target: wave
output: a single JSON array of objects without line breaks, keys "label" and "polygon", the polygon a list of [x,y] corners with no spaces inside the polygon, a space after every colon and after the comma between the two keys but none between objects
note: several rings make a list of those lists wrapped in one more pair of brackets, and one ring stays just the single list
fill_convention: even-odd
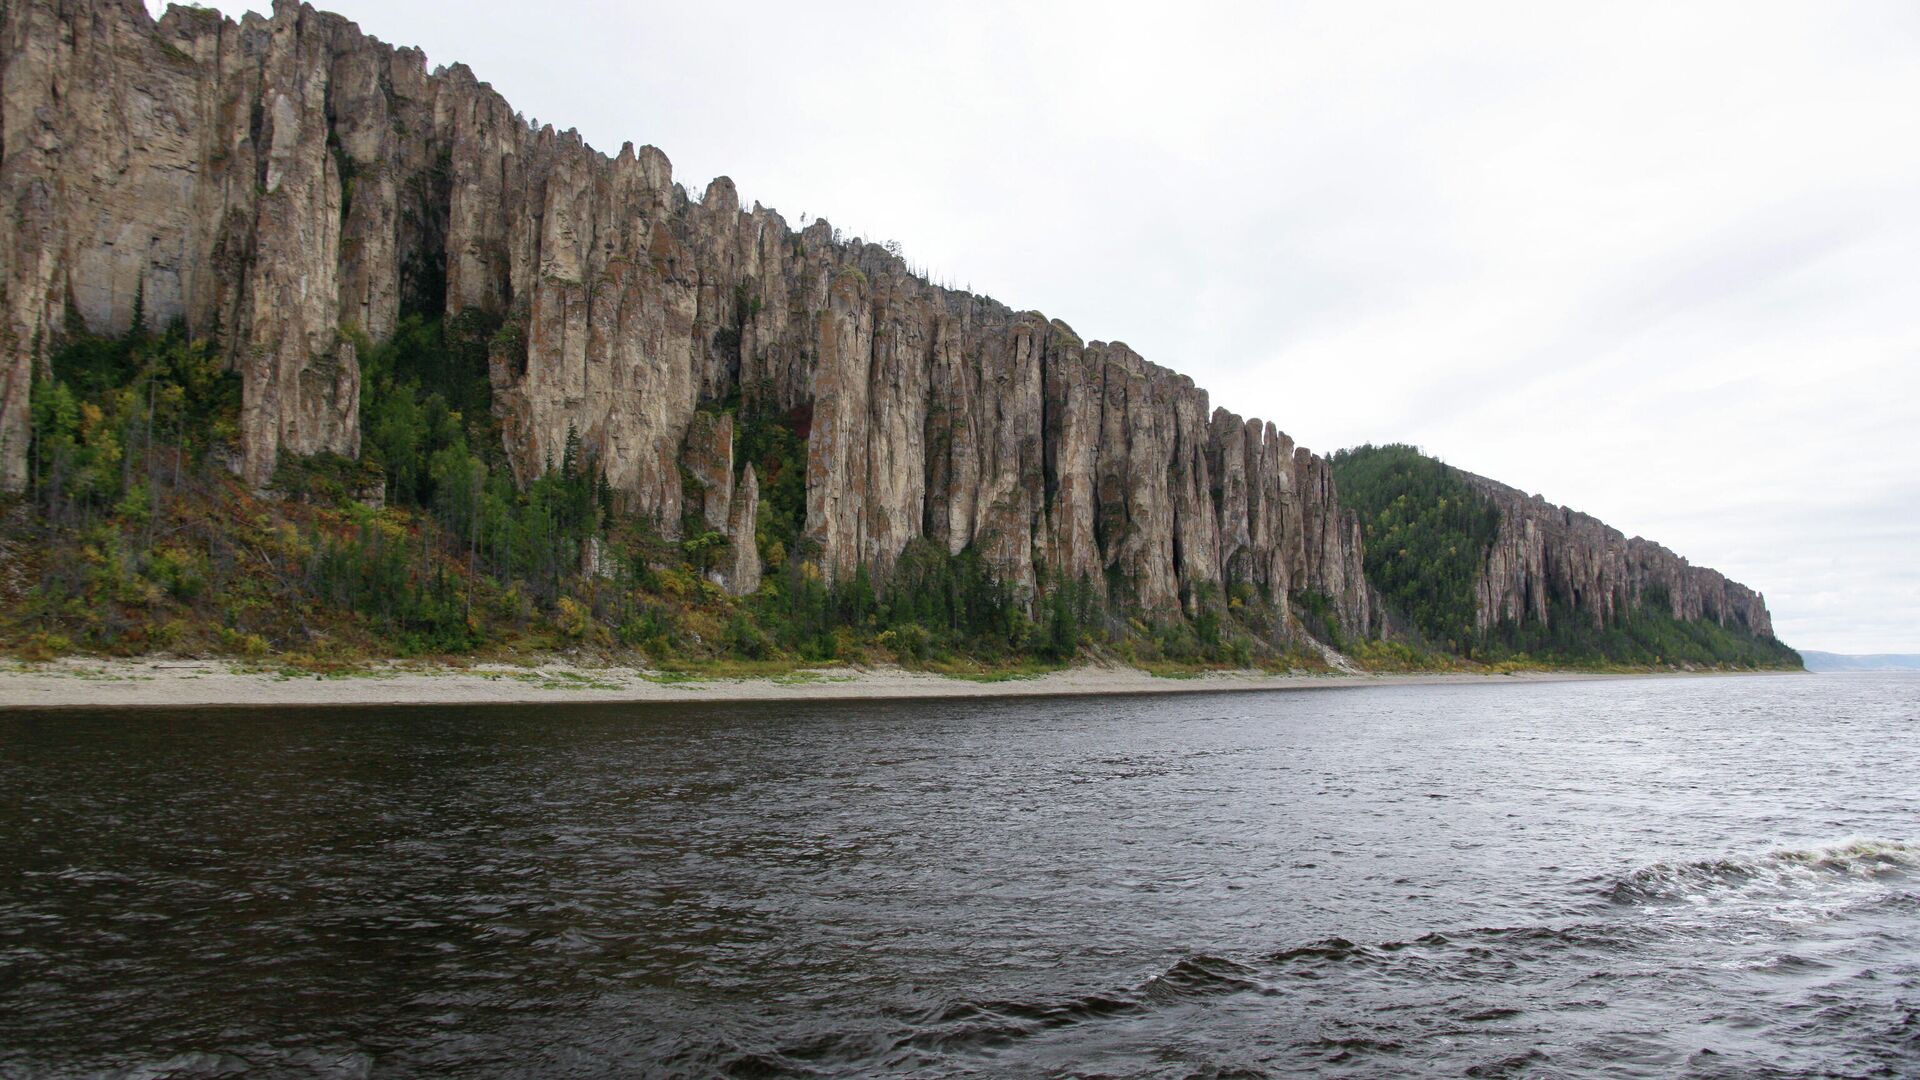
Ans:
[{"label": "wave", "polygon": [[1890,840],[1852,839],[1834,845],[1805,849],[1781,849],[1754,856],[1736,856],[1694,861],[1656,863],[1604,882],[1602,891],[1613,903],[1637,905],[1693,901],[1734,890],[1786,891],[1849,881],[1861,882],[1905,880],[1920,871],[1920,846]]},{"label": "wave", "polygon": [[1186,957],[1138,985],[1050,1002],[1027,1002],[1000,1000],[956,1002],[913,1017],[913,1032],[897,1041],[896,1049],[937,1050],[947,1052],[993,1045],[1087,1022],[1119,1018],[1186,1001],[1231,994],[1270,992],[1252,968],[1228,959],[1204,954]]},{"label": "wave", "polygon": [[[1498,1040],[1588,1010],[1607,1009],[1605,984],[1657,996],[1659,988],[1631,980],[1666,978],[1670,951],[1719,950],[1693,922],[1631,916],[1612,906],[1672,903],[1715,892],[1781,888],[1805,891],[1842,882],[1893,884],[1920,876],[1920,846],[1887,840],[1854,839],[1827,846],[1772,851],[1750,856],[1655,863],[1616,877],[1593,877],[1577,884],[1600,889],[1602,901],[1568,908],[1565,920],[1532,925],[1474,927],[1363,942],[1336,935],[1236,959],[1201,952],[1181,957],[1146,977],[1080,992],[1024,999],[984,997],[949,1000],[919,1009],[883,1010],[870,1025],[816,1033],[804,1039],[771,1042],[757,1053],[740,1046],[707,1047],[700,1069],[722,1075],[840,1075],[845,1069],[993,1075],[995,1058],[1029,1042],[1089,1026],[1144,1024],[1147,1031],[1175,1032],[1220,1004],[1266,998],[1281,1000],[1256,1007],[1267,1038],[1292,1025],[1271,1049],[1292,1067],[1388,1072],[1431,1038]],[[1536,1050],[1513,1057],[1510,1051],[1458,1063],[1468,1076],[1536,1073],[1550,1065]],[[1826,962],[1781,951],[1753,972],[1772,976],[1827,972]],[[1879,889],[1873,904],[1920,902],[1909,889]],[[1346,1019],[1324,1019],[1334,1002],[1343,1016],[1355,1007],[1369,1009],[1361,1031]]]},{"label": "wave", "polygon": [[[1364,944],[1333,936],[1243,962],[1203,953],[1185,957],[1138,984],[1049,1001],[966,1000],[901,1017],[906,1029],[893,1041],[893,1061],[914,1053],[944,1055],[989,1052],[1025,1039],[1080,1025],[1126,1019],[1223,998],[1249,996],[1276,997],[1312,991],[1314,983],[1367,973],[1372,977],[1458,980],[1496,985],[1514,970],[1540,963],[1546,954],[1609,953],[1633,946],[1640,931],[1602,923],[1561,926],[1486,927]],[[1464,998],[1450,1020],[1462,1024],[1497,1023],[1515,1018],[1524,1010]],[[1361,1041],[1350,1045],[1312,1044],[1345,1062],[1366,1054],[1393,1054],[1405,1049],[1400,1043]]]}]

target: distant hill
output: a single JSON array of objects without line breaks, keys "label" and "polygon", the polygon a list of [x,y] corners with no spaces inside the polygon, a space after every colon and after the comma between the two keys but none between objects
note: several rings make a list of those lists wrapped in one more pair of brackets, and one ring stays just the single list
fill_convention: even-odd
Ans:
[{"label": "distant hill", "polygon": [[1807,671],[1820,672],[1920,671],[1920,655],[1902,654],[1850,655],[1801,650]]}]

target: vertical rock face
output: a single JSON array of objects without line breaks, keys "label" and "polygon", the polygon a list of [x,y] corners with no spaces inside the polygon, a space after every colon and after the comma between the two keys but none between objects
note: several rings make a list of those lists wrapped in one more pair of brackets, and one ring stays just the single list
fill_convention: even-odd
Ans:
[{"label": "vertical rock face", "polygon": [[734,490],[728,517],[727,533],[731,539],[728,563],[723,573],[723,585],[734,595],[745,595],[758,589],[762,578],[761,562],[754,543],[759,501],[759,488],[754,468],[750,463]]},{"label": "vertical rock face", "polygon": [[1548,623],[1556,602],[1597,626],[1639,605],[1650,590],[1664,592],[1673,617],[1683,620],[1709,619],[1768,638],[1774,635],[1764,596],[1712,569],[1694,566],[1663,546],[1637,537],[1631,539],[1597,519],[1546,502],[1541,498],[1472,474],[1462,475],[1500,510],[1500,525],[1477,588],[1477,625],[1482,632],[1503,621]]},{"label": "vertical rock face", "polygon": [[[1086,342],[1061,322],[927,283],[888,250],[840,237],[823,221],[797,233],[773,210],[743,206],[724,177],[696,197],[675,183],[666,156],[649,147],[603,156],[573,133],[532,126],[462,65],[428,73],[420,52],[383,45],[341,18],[281,0],[267,19],[174,8],[155,22],[139,0],[5,0],[0,12],[0,222],[0,484],[16,490],[25,482],[28,383],[75,315],[94,331],[124,330],[140,294],[149,322],[183,320],[194,334],[215,334],[244,378],[244,472],[264,483],[282,453],[358,452],[358,337],[385,338],[402,315],[484,313],[501,324],[489,366],[508,459],[523,482],[560,458],[570,429],[596,457],[625,511],[653,518],[671,536],[689,514],[731,538],[727,587],[743,592],[757,585],[757,476],[734,461],[732,423],[699,406],[733,400],[806,419],[806,554],[835,576],[865,565],[882,574],[914,538],[980,551],[1007,579],[1032,589],[1059,575],[1101,582],[1115,598],[1166,611],[1246,585],[1275,598],[1324,593],[1350,633],[1371,620],[1356,523],[1339,505],[1327,465],[1269,425],[1213,409],[1193,383],[1116,343]],[[682,461],[700,482],[701,506],[683,506]]]},{"label": "vertical rock face", "polygon": [[[334,66],[352,67],[361,37],[345,20],[282,4],[270,21],[254,15],[237,24],[201,10],[175,8],[156,24],[138,0],[22,2],[0,8],[1,63],[0,189],[9,205],[0,232],[4,253],[5,392],[0,419],[6,438],[0,481],[19,487],[26,387],[36,364],[74,318],[100,333],[126,330],[139,298],[148,323],[158,326],[180,318],[202,333],[218,329],[231,362],[244,373],[243,440],[248,476],[264,482],[279,451],[357,453],[358,364],[342,334],[341,253],[375,230],[372,211],[344,222],[342,166],[353,160],[332,133]],[[385,49],[379,60],[390,66],[402,56]],[[368,330],[390,331],[391,314]]]},{"label": "vertical rock face", "polygon": [[[26,484],[30,382],[74,322],[107,334],[126,330],[134,314],[215,337],[243,379],[243,472],[262,485],[283,453],[359,452],[357,340],[387,337],[402,316],[482,313],[501,325],[489,367],[508,460],[522,482],[561,457],[570,430],[596,458],[625,511],[653,518],[670,537],[693,517],[731,541],[720,579],[736,593],[758,586],[758,477],[735,457],[732,418],[700,405],[735,400],[806,419],[806,554],[835,576],[865,565],[881,575],[912,539],[977,550],[1008,579],[1031,590],[1059,577],[1100,582],[1114,599],[1164,611],[1251,586],[1286,610],[1292,596],[1324,595],[1346,634],[1368,631],[1377,606],[1363,578],[1359,523],[1340,504],[1329,465],[1268,424],[1209,407],[1206,392],[1118,343],[1086,342],[1062,322],[926,283],[888,250],[840,238],[825,221],[798,232],[718,178],[697,198],[675,183],[667,157],[649,146],[605,157],[572,133],[530,125],[464,65],[428,73],[421,52],[382,44],[339,17],[278,0],[269,19],[175,7],[155,22],[139,0],[0,0],[0,445],[0,491]],[[1678,615],[1772,632],[1763,597],[1656,545],[1478,477],[1503,519],[1478,590],[1482,629],[1503,619],[1548,618],[1554,599],[1597,622],[1659,588]],[[683,464],[697,482],[698,505],[684,506]]]},{"label": "vertical rock face", "polygon": [[700,505],[688,508],[689,512],[699,512],[707,529],[724,533],[727,529],[733,501],[734,476],[733,465],[733,418],[729,415],[700,412],[695,414],[688,431],[683,462],[702,492]]}]

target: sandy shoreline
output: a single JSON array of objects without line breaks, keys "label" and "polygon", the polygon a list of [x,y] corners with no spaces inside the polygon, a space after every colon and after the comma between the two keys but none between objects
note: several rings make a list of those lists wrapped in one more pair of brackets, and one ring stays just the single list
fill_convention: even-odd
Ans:
[{"label": "sandy shoreline", "polygon": [[67,661],[0,668],[0,709],[141,708],[355,705],[417,705],[869,700],[1298,690],[1385,686],[1511,684],[1644,677],[1570,672],[1536,672],[1501,675],[1453,674],[1367,675],[1271,675],[1259,672],[1210,673],[1188,678],[1167,678],[1130,668],[1084,667],[1031,677],[985,682],[892,668],[811,670],[776,677],[690,680],[628,668],[586,667],[552,663],[536,667],[481,665],[465,669],[392,668],[341,677],[244,670],[223,662],[194,660]]}]

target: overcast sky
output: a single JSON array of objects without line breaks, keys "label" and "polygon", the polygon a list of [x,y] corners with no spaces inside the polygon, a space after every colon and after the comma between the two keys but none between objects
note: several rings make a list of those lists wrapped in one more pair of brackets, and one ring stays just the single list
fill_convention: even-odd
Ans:
[{"label": "overcast sky", "polygon": [[329,0],[376,37],[424,48],[432,65],[464,60],[527,116],[578,130],[597,148],[654,143],[696,189],[718,174],[797,224],[802,211],[873,240],[894,239],[943,280],[1066,320],[1087,339],[1121,340],[1212,390],[1214,403],[1271,420],[1315,450],[1397,440],[1644,535],[1766,592],[1781,638],[1799,648],[1920,653],[1920,6],[1910,0],[1805,2],[1156,4],[1078,3],[681,3]]}]

